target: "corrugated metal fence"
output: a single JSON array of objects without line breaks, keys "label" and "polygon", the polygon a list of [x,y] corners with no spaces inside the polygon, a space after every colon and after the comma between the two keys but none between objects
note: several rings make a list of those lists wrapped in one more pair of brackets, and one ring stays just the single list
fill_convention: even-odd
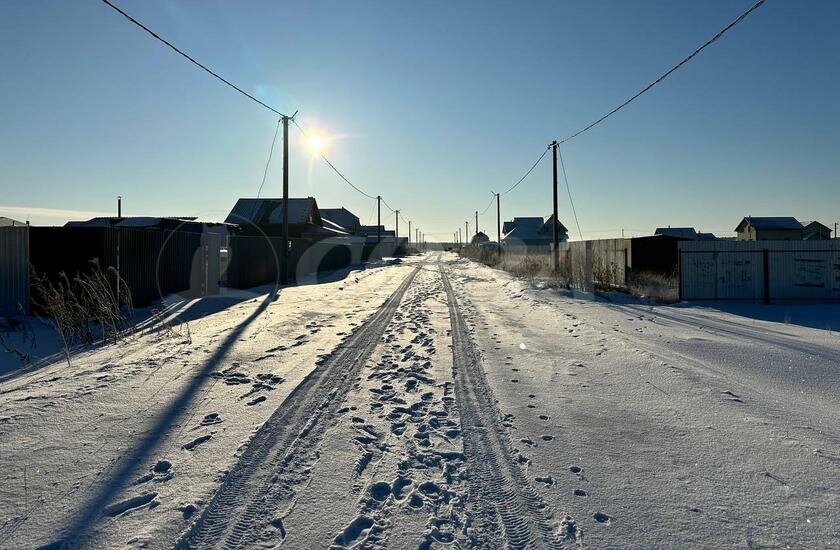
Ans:
[{"label": "corrugated metal fence", "polygon": [[192,297],[218,293],[221,236],[188,232],[114,228],[67,227],[31,227],[30,232],[30,262],[35,272],[54,280],[63,272],[70,278],[90,270],[94,261],[105,271],[116,270],[130,292],[133,305],[140,307],[173,292]]},{"label": "corrugated metal fence", "polygon": [[[282,238],[278,237],[252,236],[235,235],[230,237],[229,252],[229,261],[226,274],[227,287],[243,289],[266,284],[275,284],[280,280],[279,273],[281,264]],[[318,272],[338,269],[362,262],[363,242],[359,239],[335,237],[316,241],[311,239],[291,238],[289,247],[288,274],[291,279],[298,279]]]},{"label": "corrugated metal fence", "polygon": [[12,315],[27,314],[29,310],[29,229],[28,225],[18,227],[0,227],[0,315]]},{"label": "corrugated metal fence", "polygon": [[823,240],[819,241],[688,241],[679,243],[680,265],[680,295],[682,299],[709,300],[748,300],[769,302],[775,300],[840,300],[840,240]]}]

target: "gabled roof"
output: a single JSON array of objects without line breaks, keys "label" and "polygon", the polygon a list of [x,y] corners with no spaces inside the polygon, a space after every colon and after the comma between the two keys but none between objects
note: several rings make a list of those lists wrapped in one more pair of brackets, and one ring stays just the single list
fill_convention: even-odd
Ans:
[{"label": "gabled roof", "polygon": [[831,231],[831,228],[817,221],[809,221],[802,224],[804,228],[809,228],[813,229],[818,228],[826,230]]},{"label": "gabled roof", "polygon": [[693,227],[661,227],[655,229],[654,235],[662,235],[671,237],[689,239],[694,240],[698,239],[698,234]]},{"label": "gabled roof", "polygon": [[[544,224],[541,231],[549,235],[553,235],[552,225],[552,221],[555,219],[553,213]],[[558,219],[557,224],[558,233],[560,236],[569,234],[567,228]]]},{"label": "gabled roof", "polygon": [[472,236],[471,243],[474,244],[478,244],[482,243],[489,242],[489,237],[483,232],[479,232]]},{"label": "gabled roof", "polygon": [[704,241],[708,241],[719,240],[717,236],[712,233],[709,233],[697,232],[697,240]]},{"label": "gabled roof", "polygon": [[546,221],[541,217],[515,217],[512,223],[514,227],[504,235],[502,239],[531,240],[545,240],[546,236],[542,231]]},{"label": "gabled roof", "polygon": [[735,229],[736,232],[743,231],[746,226],[750,225],[757,230],[800,230],[803,228],[802,224],[793,217],[755,217],[749,216],[743,218]]},{"label": "gabled roof", "polygon": [[355,215],[343,207],[339,208],[326,208],[320,209],[320,213],[323,220],[328,220],[352,233],[356,231],[360,225],[360,219]]},{"label": "gabled roof", "polygon": [[[283,223],[283,198],[240,198],[225,221],[229,223],[242,224],[251,223],[257,225],[274,225]],[[288,202],[289,225],[313,224],[321,226],[321,217],[315,199],[311,197],[304,198],[290,198]]]}]

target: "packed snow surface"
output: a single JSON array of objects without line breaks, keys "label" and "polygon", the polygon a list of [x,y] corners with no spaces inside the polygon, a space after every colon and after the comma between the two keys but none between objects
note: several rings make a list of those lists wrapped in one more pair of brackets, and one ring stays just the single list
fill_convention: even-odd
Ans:
[{"label": "packed snow surface", "polygon": [[447,254],[428,254],[396,264],[385,262],[325,282],[180,303],[144,322],[139,332],[120,342],[76,352],[69,365],[57,355],[22,369],[3,359],[0,380],[0,548],[68,547],[507,548],[830,548],[840,546],[840,335],[840,305],[646,304],[615,294],[597,296],[536,288],[505,273]]}]

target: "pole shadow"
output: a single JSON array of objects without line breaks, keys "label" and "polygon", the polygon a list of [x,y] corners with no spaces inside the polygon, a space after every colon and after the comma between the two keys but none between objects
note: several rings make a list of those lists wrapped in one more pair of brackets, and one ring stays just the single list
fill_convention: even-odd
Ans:
[{"label": "pole shadow", "polygon": [[179,416],[190,408],[196,396],[209,379],[209,375],[219,366],[235,343],[249,326],[278,298],[279,292],[275,289],[267,295],[260,305],[222,341],[216,350],[193,375],[180,395],[175,398],[156,418],[152,427],[135,446],[119,463],[110,477],[102,480],[97,491],[75,515],[61,531],[61,539],[42,547],[46,549],[73,548],[84,545],[84,540],[90,530],[101,517],[106,506],[126,487],[136,474],[137,470],[154,452]]}]

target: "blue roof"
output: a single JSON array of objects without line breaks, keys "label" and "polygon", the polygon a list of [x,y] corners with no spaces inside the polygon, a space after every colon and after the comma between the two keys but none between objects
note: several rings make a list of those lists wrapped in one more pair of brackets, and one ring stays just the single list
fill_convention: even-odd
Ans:
[{"label": "blue roof", "polygon": [[742,231],[742,227],[749,225],[758,230],[801,230],[803,227],[801,223],[793,217],[757,217],[749,216],[742,219],[734,231]]}]

